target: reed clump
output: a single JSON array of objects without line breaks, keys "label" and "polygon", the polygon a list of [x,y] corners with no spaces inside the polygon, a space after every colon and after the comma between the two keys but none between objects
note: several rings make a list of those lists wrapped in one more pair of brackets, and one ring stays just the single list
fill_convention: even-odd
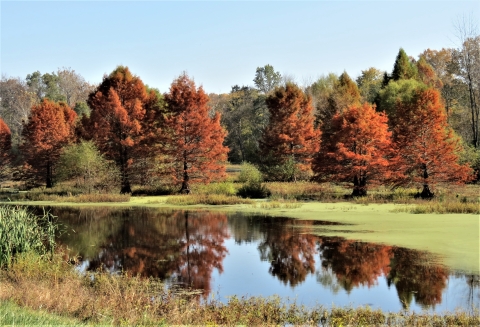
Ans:
[{"label": "reed clump", "polygon": [[45,255],[52,252],[55,246],[55,234],[57,227],[54,221],[54,217],[50,213],[46,212],[41,216],[35,215],[23,207],[13,206],[0,206],[0,267],[4,266],[8,266],[12,263],[13,257],[19,254],[32,251],[41,255]]}]

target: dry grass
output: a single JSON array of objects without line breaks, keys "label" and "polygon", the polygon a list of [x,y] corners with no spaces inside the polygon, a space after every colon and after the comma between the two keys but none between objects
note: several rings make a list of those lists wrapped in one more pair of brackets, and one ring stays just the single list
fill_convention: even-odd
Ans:
[{"label": "dry grass", "polygon": [[275,201],[257,202],[252,205],[254,208],[269,209],[295,209],[299,208],[303,205],[295,200],[291,200],[293,201]]},{"label": "dry grass", "polygon": [[88,203],[111,202],[127,202],[131,199],[129,194],[110,194],[100,193],[82,194],[74,195],[68,191],[65,195],[52,194],[37,192],[29,192],[27,193],[21,193],[17,199],[19,200],[38,201],[66,202],[81,203]]},{"label": "dry grass", "polygon": [[446,214],[450,213],[469,214],[480,214],[480,203],[469,203],[458,201],[434,202],[436,201],[425,201],[415,206],[405,207],[401,207],[395,210],[397,212],[407,212],[417,214],[426,214],[431,213]]},{"label": "dry grass", "polygon": [[236,196],[232,196],[220,194],[190,194],[188,195],[183,195],[171,196],[166,200],[166,204],[179,205],[195,205],[199,204],[218,205],[223,205],[246,204],[251,204],[255,201],[248,199],[244,199]]},{"label": "dry grass", "polygon": [[173,292],[156,280],[125,276],[116,276],[100,272],[81,277],[58,254],[51,263],[33,255],[21,255],[9,270],[0,270],[0,302],[14,303],[22,307],[45,310],[57,316],[72,318],[80,322],[91,324],[120,325],[218,325],[226,326],[243,325],[320,325],[324,316],[326,325],[339,326],[368,326],[372,325],[413,326],[437,325],[478,326],[480,322],[478,310],[472,313],[462,312],[438,314],[401,312],[397,313],[387,313],[366,307],[354,308],[337,308],[327,309],[321,306],[309,307],[285,303],[278,297],[256,297],[242,298],[232,297],[226,304],[213,300],[204,302],[198,301],[198,292]]}]

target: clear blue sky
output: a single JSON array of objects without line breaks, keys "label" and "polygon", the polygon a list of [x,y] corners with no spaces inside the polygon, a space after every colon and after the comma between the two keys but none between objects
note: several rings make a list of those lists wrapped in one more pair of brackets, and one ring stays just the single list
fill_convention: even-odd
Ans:
[{"label": "clear blue sky", "polygon": [[272,64],[279,73],[294,76],[299,85],[314,80],[323,74],[346,72],[355,79],[361,71],[370,67],[391,71],[400,46],[404,48],[408,55],[417,57],[423,50],[457,46],[455,35],[454,22],[463,15],[470,15],[480,22],[480,1],[312,1],[308,2],[290,1],[280,2],[270,1],[258,2],[216,1],[168,2],[164,1],[132,2],[102,1],[56,2],[37,1],[33,2],[1,1],[1,75],[23,78],[38,69],[41,73],[57,71],[58,67],[70,67],[91,83],[99,83],[105,73],[109,73],[118,65],[126,65],[147,84],[165,93],[174,79],[184,70],[209,92],[221,93],[230,91],[232,85],[252,85],[256,67]]}]

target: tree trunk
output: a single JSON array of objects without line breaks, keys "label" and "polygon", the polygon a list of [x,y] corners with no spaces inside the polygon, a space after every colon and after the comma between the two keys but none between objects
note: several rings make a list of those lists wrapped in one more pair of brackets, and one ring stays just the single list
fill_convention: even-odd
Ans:
[{"label": "tree trunk", "polygon": [[352,194],[353,197],[362,197],[367,195],[366,181],[366,177],[362,176],[361,175],[359,179],[356,175],[354,178],[354,188]]},{"label": "tree trunk", "polygon": [[120,193],[123,194],[132,193],[131,188],[128,177],[123,174],[122,175],[122,184]]},{"label": "tree trunk", "polygon": [[186,154],[184,154],[184,166],[183,177],[182,186],[180,192],[181,193],[188,194],[190,193],[189,182],[188,167],[186,159]]},{"label": "tree trunk", "polygon": [[430,199],[434,197],[434,193],[433,193],[429,190],[428,181],[428,173],[426,164],[423,164],[423,171],[424,169],[423,175],[424,181],[423,185],[423,189],[421,193],[420,192],[420,197],[423,199]]},{"label": "tree trunk", "polygon": [[120,193],[123,194],[132,193],[128,175],[127,158],[128,158],[127,151],[125,148],[121,147],[120,151],[121,155],[121,189]]},{"label": "tree trunk", "polygon": [[52,188],[53,186],[52,173],[52,169],[50,161],[48,159],[47,163],[46,172],[46,188]]}]

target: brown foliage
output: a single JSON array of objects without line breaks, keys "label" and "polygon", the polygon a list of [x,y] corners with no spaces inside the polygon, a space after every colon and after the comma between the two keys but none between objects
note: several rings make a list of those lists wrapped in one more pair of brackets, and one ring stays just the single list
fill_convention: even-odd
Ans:
[{"label": "brown foliage", "polygon": [[228,148],[222,145],[226,134],[220,123],[220,114],[216,113],[212,119],[209,115],[210,108],[208,104],[209,99],[202,87],[196,88],[195,83],[185,74],[183,74],[172,83],[169,93],[165,94],[165,100],[168,112],[165,119],[165,129],[163,133],[164,146],[162,150],[165,155],[164,160],[169,174],[177,184],[182,183],[181,192],[190,193],[189,181],[206,183],[225,176],[225,162],[227,158]]},{"label": "brown foliage", "polygon": [[45,180],[46,187],[52,187],[53,183],[54,167],[59,156],[63,146],[73,140],[74,136],[74,127],[77,115],[73,110],[64,103],[56,103],[44,98],[41,103],[32,107],[28,122],[24,124],[22,135],[23,141],[21,148],[23,154],[25,158],[24,177],[27,179]]},{"label": "brown foliage", "polygon": [[397,116],[393,122],[393,137],[399,161],[393,167],[403,174],[396,179],[397,184],[403,185],[411,183],[423,183],[425,192],[429,193],[427,184],[435,184],[441,182],[454,182],[459,183],[467,181],[472,178],[472,171],[470,167],[458,163],[459,157],[462,147],[460,140],[448,125],[446,116],[439,93],[435,88],[425,90],[419,90],[411,101],[397,103]]},{"label": "brown foliage", "polygon": [[145,156],[146,147],[138,145],[144,144],[146,140],[151,141],[150,137],[153,131],[147,132],[156,116],[152,114],[158,101],[154,92],[147,94],[144,84],[139,77],[132,75],[128,68],[120,66],[109,75],[105,77],[103,81],[89,97],[88,104],[92,110],[89,120],[85,116],[82,122],[84,130],[84,137],[93,139],[100,151],[110,159],[115,161],[121,172],[121,193],[131,193],[129,174],[131,173],[131,167],[134,161]]},{"label": "brown foliage", "polygon": [[[296,85],[292,83],[288,83],[283,87],[276,88],[272,95],[267,97],[266,101],[270,114],[270,121],[264,132],[260,141],[260,149],[263,156],[270,162],[266,162],[267,166],[278,165],[282,165],[290,159],[292,159],[298,169],[302,171],[310,171],[313,154],[319,150],[320,142],[320,131],[314,128],[314,123],[313,108],[310,96],[308,96]],[[290,179],[296,181],[296,175]]]}]

